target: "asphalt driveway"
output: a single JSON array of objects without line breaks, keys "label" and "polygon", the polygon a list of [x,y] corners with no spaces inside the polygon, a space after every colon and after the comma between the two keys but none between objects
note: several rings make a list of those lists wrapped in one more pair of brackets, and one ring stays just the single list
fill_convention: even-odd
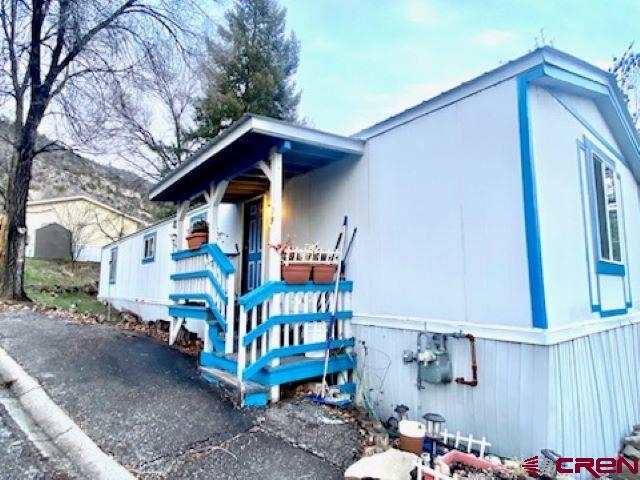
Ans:
[{"label": "asphalt driveway", "polygon": [[263,479],[322,479],[341,478],[341,468],[304,448],[296,447],[296,443],[265,432],[256,426],[265,414],[259,410],[238,410],[215,388],[198,378],[195,359],[155,341],[108,326],[81,324],[28,310],[0,313],[0,345],[30,374],[40,382],[49,394],[104,451],[111,454],[123,465],[143,478],[250,478],[254,475]]}]

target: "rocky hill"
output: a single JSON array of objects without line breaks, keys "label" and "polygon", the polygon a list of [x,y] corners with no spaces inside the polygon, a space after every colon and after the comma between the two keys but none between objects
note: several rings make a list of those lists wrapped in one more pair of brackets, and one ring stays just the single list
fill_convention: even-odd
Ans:
[{"label": "rocky hill", "polygon": [[[29,199],[34,200],[75,195],[86,195],[91,196],[117,209],[149,222],[167,216],[170,212],[169,206],[148,201],[147,195],[152,183],[132,172],[99,163],[68,150],[61,150],[41,154],[35,159]],[[9,125],[5,123],[0,123],[0,179],[4,184],[6,177],[7,163],[11,154],[11,147],[5,140]],[[40,141],[45,141],[44,136]]]}]

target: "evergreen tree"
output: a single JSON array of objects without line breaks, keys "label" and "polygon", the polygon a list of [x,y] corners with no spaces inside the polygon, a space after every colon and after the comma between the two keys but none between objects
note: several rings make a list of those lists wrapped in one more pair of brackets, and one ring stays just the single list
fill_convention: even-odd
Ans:
[{"label": "evergreen tree", "polygon": [[196,125],[195,136],[202,138],[212,137],[247,112],[264,115],[290,121],[296,121],[300,95],[292,78],[298,68],[300,44],[294,34],[286,35],[286,9],[280,6],[276,0],[236,0],[233,8],[226,13],[224,25],[218,28],[218,40],[208,40],[204,66],[204,96],[196,102]]}]

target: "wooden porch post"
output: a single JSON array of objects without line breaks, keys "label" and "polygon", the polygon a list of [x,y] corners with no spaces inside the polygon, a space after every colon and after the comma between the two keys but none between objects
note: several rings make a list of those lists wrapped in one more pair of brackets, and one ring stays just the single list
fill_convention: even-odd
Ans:
[{"label": "wooden porch post", "polygon": [[209,243],[217,243],[218,238],[219,226],[218,220],[219,218],[219,206],[229,183],[226,179],[216,184],[212,182],[207,192],[205,192],[205,197],[208,203],[207,218],[209,226]]},{"label": "wooden porch post", "polygon": [[190,204],[190,200],[187,200],[182,202],[178,205],[176,217],[176,247],[178,251],[182,250],[184,248],[185,236],[184,222],[188,208]]},{"label": "wooden porch post", "polygon": [[[269,231],[269,244],[277,244],[282,242],[282,200],[283,178],[283,159],[282,154],[276,147],[272,147],[269,155],[270,165],[270,209],[271,219]],[[281,280],[280,261],[279,254],[274,249],[268,248],[268,270],[267,281],[277,281]]]}]

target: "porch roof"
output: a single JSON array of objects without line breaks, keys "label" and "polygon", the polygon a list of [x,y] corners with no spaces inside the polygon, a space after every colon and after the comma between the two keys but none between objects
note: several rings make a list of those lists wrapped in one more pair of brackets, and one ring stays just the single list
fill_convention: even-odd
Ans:
[{"label": "porch roof", "polygon": [[152,188],[149,195],[151,200],[164,201],[181,201],[186,200],[206,190],[211,182],[231,180],[222,201],[235,201],[255,196],[269,189],[269,181],[256,163],[262,160],[267,160],[271,149],[279,148],[283,155],[283,168],[286,179],[326,165],[344,158],[356,158],[361,156],[364,150],[364,140],[345,137],[274,119],[250,114],[245,114],[225,131],[201,147],[185,162]]}]

